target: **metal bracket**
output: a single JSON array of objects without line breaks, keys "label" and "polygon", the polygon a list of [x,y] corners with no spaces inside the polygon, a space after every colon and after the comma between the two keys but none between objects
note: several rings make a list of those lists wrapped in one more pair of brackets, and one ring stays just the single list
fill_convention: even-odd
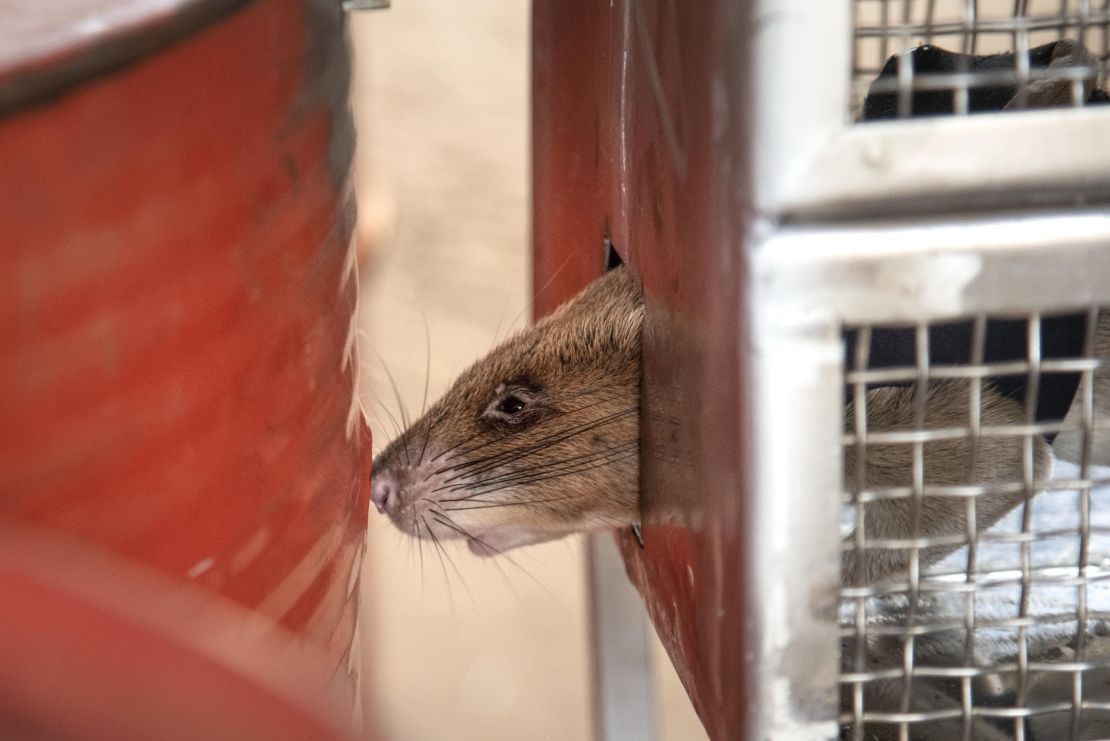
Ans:
[{"label": "metal bracket", "polygon": [[644,542],[641,525],[640,523],[636,523],[631,526],[631,531],[640,548],[643,549],[645,547]]},{"label": "metal bracket", "polygon": [[626,576],[625,566],[612,534],[593,534],[587,540],[587,562],[590,596],[590,621],[593,649],[594,738],[598,741],[657,741],[660,733],[656,723],[654,678],[652,672],[648,620],[641,598]]},{"label": "metal bracket", "polygon": [[348,12],[366,10],[378,10],[389,9],[391,5],[391,0],[342,0],[342,4],[343,10]]}]

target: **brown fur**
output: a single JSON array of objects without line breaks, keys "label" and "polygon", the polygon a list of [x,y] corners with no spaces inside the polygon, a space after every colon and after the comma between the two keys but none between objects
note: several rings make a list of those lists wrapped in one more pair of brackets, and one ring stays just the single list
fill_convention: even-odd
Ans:
[{"label": "brown fur", "polygon": [[[1090,463],[1098,465],[1110,465],[1110,366],[1103,366],[1092,373],[1093,382],[1092,429],[1089,436],[1090,452]],[[1081,429],[1060,432],[1052,448],[1058,457],[1077,464],[1082,462],[1085,435]],[[1103,310],[1100,314],[1096,328],[1093,357],[1103,359],[1110,358],[1110,311]],[[1076,397],[1065,418],[1065,425],[1078,428],[1082,426],[1086,379],[1080,383]]]},{"label": "brown fur", "polygon": [[[975,497],[975,529],[981,533],[1023,500],[1027,493],[1019,486],[1023,481],[1024,438],[1015,436],[982,435],[974,445],[964,437],[927,442],[922,445],[922,479],[925,487],[1012,484],[1009,490],[983,492]],[[923,538],[966,534],[966,497],[940,494],[921,496],[917,527],[914,526],[914,498],[881,499],[865,503],[864,524],[866,539]],[[912,443],[866,445],[864,482],[858,481],[857,446],[844,447],[844,479],[847,492],[913,487],[914,455]],[[923,429],[968,428],[972,381],[944,380],[928,383]],[[866,397],[867,432],[916,430],[915,387],[889,387],[870,390]],[[845,552],[842,562],[842,577],[847,584],[871,583],[893,574],[905,574],[910,560],[908,549],[868,549],[865,563],[861,564],[855,550]],[[1022,405],[998,393],[988,383],[982,383],[980,397],[980,426],[1019,425],[1026,421]],[[1032,436],[1032,480],[1043,483],[1052,456],[1042,436]],[[933,563],[960,545],[930,547],[920,551],[920,564]],[[845,412],[845,430],[855,430],[855,405],[849,404]]]},{"label": "brown fur", "polygon": [[[546,319],[512,337],[461,375],[444,397],[380,454],[373,464],[375,482],[391,480],[399,497],[386,508],[396,526],[412,535],[440,539],[466,537],[473,551],[485,555],[520,545],[560,537],[570,533],[613,529],[638,520],[640,337],[643,309],[639,288],[624,267],[610,271]],[[531,404],[517,425],[489,418],[489,405],[516,388]]]},{"label": "brown fur", "polygon": [[[416,537],[466,538],[473,551],[484,555],[577,532],[612,529],[638,521],[640,349],[643,306],[639,288],[625,268],[615,269],[589,286],[579,296],[536,325],[512,337],[462,374],[441,400],[382,452],[374,462],[375,487],[387,481],[395,492],[385,509],[398,528]],[[966,438],[924,444],[924,481],[927,487],[1022,482],[1022,439],[1013,437],[982,436],[973,455]],[[912,482],[913,457],[911,445],[868,445],[865,490],[907,486]],[[924,428],[967,427],[968,381],[943,381],[930,383]],[[868,392],[868,430],[913,430],[913,388],[883,388]],[[866,504],[865,527],[867,538],[905,538],[914,532],[914,501],[909,497]],[[927,495],[921,501],[918,538],[965,533],[965,498]],[[905,570],[909,559],[906,550],[868,549],[864,565],[850,550],[842,562],[847,583],[871,582]],[[1020,405],[983,385],[982,425],[1020,424],[1025,418]],[[1018,490],[1005,493],[985,493],[976,499],[976,528],[983,530],[1016,505],[1025,494]],[[530,404],[517,425],[489,418],[490,405],[517,388]],[[1048,449],[1038,436],[1033,441],[1034,478],[1042,480],[1049,461]],[[849,491],[857,490],[855,447],[845,449],[845,481]],[[922,550],[920,563],[929,564],[958,546]],[[845,411],[846,430],[854,428],[854,412],[850,404]]]}]

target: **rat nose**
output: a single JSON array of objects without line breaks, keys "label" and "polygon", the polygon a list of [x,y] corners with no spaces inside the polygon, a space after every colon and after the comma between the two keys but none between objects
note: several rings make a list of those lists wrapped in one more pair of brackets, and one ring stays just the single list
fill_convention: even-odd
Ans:
[{"label": "rat nose", "polygon": [[387,474],[374,475],[371,484],[371,499],[379,513],[384,514],[391,505],[395,506],[398,499],[397,484],[395,480]]}]

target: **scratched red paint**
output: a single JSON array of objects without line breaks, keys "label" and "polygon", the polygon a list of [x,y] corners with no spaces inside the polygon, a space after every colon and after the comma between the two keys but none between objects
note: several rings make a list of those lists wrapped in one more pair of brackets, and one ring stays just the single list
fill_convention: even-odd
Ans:
[{"label": "scratched red paint", "polygon": [[759,711],[748,702],[749,662],[758,643],[745,608],[752,598],[745,548],[748,486],[744,426],[746,422],[745,323],[741,288],[745,283],[744,220],[750,216],[739,204],[745,176],[743,94],[729,87],[746,55],[743,30],[748,3],[667,1],[534,0],[533,110],[535,287],[537,313],[544,313],[575,292],[601,270],[602,240],[606,233],[644,285],[647,305],[641,459],[644,550],[627,534],[619,537],[629,576],[641,592],[657,630],[711,739],[747,738]]},{"label": "scratched red paint", "polygon": [[[350,655],[357,620],[358,576],[367,516],[370,440],[354,395],[357,357],[352,326],[357,287],[351,244],[353,213],[349,180],[348,64],[340,5],[298,0],[244,1],[173,43],[161,46],[124,65],[0,112],[0,475],[0,521],[100,548],[248,608],[281,624],[327,658],[333,681],[345,685],[353,703],[359,661]],[[151,24],[173,21],[162,13]],[[12,80],[0,70],[0,87]],[[42,64],[63,63],[57,54]]]}]

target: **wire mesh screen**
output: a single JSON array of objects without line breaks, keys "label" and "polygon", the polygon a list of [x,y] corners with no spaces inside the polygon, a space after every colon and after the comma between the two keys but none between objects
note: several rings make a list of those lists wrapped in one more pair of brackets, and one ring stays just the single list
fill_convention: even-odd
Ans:
[{"label": "wire mesh screen", "polygon": [[1110,445],[1105,417],[1110,404],[1110,314],[1093,309],[1058,316],[986,317],[912,327],[855,326],[845,332],[845,415],[843,443],[842,576],[839,607],[842,659],[840,686],[843,739],[1089,739],[1110,737],[1110,467]]},{"label": "wire mesh screen", "polygon": [[853,121],[1050,107],[1080,106],[1108,102],[1101,88],[1110,57],[1110,0],[854,0]]}]

